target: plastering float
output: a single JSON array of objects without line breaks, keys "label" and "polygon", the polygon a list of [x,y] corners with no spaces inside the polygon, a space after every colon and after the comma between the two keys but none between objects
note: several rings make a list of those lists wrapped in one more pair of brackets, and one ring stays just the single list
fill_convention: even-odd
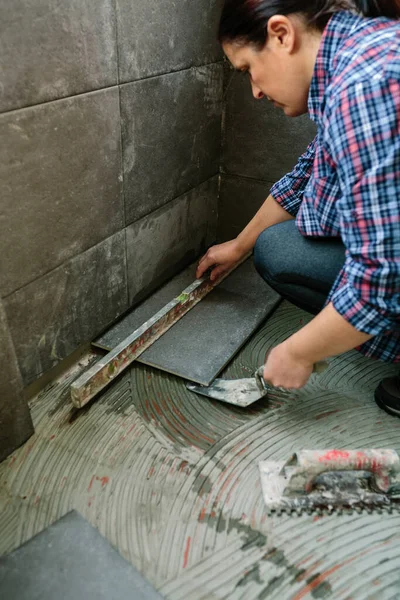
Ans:
[{"label": "plastering float", "polygon": [[299,513],[325,509],[331,512],[346,509],[365,509],[370,510],[386,508],[390,510],[396,507],[400,510],[400,462],[398,454],[393,449],[379,449],[345,450],[329,449],[331,450],[302,450],[296,453],[287,461],[260,461],[259,466],[262,488],[265,504],[269,513],[295,512]]}]

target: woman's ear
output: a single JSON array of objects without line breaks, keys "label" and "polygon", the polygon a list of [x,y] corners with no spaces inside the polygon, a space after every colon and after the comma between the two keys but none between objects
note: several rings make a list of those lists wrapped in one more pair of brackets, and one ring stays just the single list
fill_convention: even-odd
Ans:
[{"label": "woman's ear", "polygon": [[268,39],[270,43],[270,47],[274,47],[278,50],[283,50],[290,53],[293,51],[296,41],[297,30],[294,23],[291,18],[281,15],[274,15],[269,19],[267,28],[268,34]]}]

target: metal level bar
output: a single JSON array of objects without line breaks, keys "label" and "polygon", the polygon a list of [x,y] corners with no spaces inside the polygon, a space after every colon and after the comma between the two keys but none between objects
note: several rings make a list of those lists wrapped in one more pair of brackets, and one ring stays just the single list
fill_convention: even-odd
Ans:
[{"label": "metal level bar", "polygon": [[71,401],[78,409],[83,407],[118,376],[148,348],[219,284],[233,271],[248,258],[249,254],[233,268],[229,270],[212,283],[208,278],[196,280],[177,297],[164,307],[149,320],[142,325],[110,352],[103,357],[78,378],[71,386]]}]

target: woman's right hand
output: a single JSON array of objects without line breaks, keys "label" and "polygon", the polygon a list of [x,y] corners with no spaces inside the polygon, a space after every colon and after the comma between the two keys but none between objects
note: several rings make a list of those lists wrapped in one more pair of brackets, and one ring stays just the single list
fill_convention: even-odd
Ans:
[{"label": "woman's right hand", "polygon": [[217,279],[222,274],[230,269],[244,257],[247,252],[240,245],[237,239],[235,239],[224,243],[210,247],[206,254],[201,258],[197,268],[196,275],[198,279],[202,277],[205,272],[210,268],[213,267],[210,275],[210,280],[213,281]]}]

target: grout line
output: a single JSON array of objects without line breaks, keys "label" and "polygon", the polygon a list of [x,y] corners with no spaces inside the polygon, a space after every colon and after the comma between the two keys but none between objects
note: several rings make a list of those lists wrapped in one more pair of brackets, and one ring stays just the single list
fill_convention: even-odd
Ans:
[{"label": "grout line", "polygon": [[124,239],[125,255],[125,259],[126,281],[127,307],[127,311],[131,305],[130,291],[129,286],[129,279],[128,272],[129,274],[128,255],[128,250],[127,243],[128,245],[127,236],[127,229],[125,226],[124,231]]},{"label": "grout line", "polygon": [[120,71],[119,67],[120,63],[119,42],[118,16],[118,1],[116,0],[112,0],[114,9],[115,23],[115,34],[116,46],[116,50],[117,70],[116,68],[117,76],[117,84],[119,87],[120,81]]},{"label": "grout line", "polygon": [[47,100],[34,104],[30,104],[5,111],[0,113],[0,118],[4,115],[9,115],[13,113],[17,113],[26,110],[43,107],[49,104],[54,104],[64,102],[68,100],[74,99],[96,94],[108,90],[115,89],[119,86],[115,82],[114,84],[91,90],[58,98]]},{"label": "grout line", "polygon": [[22,290],[37,281],[39,281],[53,272],[61,268],[66,266],[75,260],[109,240],[114,237],[124,232],[125,228],[121,228],[89,247],[84,249],[76,254],[70,257],[63,262],[42,273],[36,277],[26,282],[12,291],[8,293],[3,296],[0,296],[0,300],[5,300],[14,294]]},{"label": "grout line", "polygon": [[219,173],[218,176],[217,200],[217,207],[216,226],[216,230],[215,237],[218,238],[218,234],[220,222],[220,200],[221,196],[222,178],[221,173]]},{"label": "grout line", "polygon": [[121,94],[121,90],[119,85],[118,92],[119,120],[120,154],[120,173],[122,180],[121,185],[122,189],[123,209],[123,218],[124,228],[128,227],[127,226],[127,215],[126,196],[125,175],[124,160],[125,152],[123,135],[122,130],[122,113]]},{"label": "grout line", "polygon": [[[164,204],[153,211],[144,215],[135,221],[116,231],[110,235],[91,246],[72,256],[63,262],[23,284],[5,295],[0,297],[0,301],[8,299],[9,297],[27,287],[36,281],[38,281],[53,272],[67,265],[87,252],[102,244],[116,235],[124,233],[126,243],[126,232],[127,228],[143,219],[155,214],[156,212],[166,208],[167,205],[182,198],[187,194],[211,180],[215,177],[219,175],[217,171],[213,175],[195,185],[183,193],[169,200]],[[125,244],[126,259],[127,257],[127,244]]]},{"label": "grout line", "polygon": [[124,213],[124,229],[126,226],[127,217],[126,219],[127,212],[125,192],[125,181],[124,158],[124,147],[122,129],[122,111],[121,96],[120,75],[119,71],[120,63],[119,40],[118,20],[117,15],[118,9],[117,0],[113,0],[114,4],[115,16],[116,38],[116,46],[117,68],[118,93],[119,111],[119,123],[120,139],[121,161],[122,192]]},{"label": "grout line", "polygon": [[264,184],[264,183],[271,186],[275,184],[277,180],[263,180],[255,177],[234,173],[230,173],[222,170],[222,165],[221,168],[220,174],[223,178],[244,179],[257,182]]},{"label": "grout line", "polygon": [[107,90],[148,80],[166,76],[194,69],[220,64],[223,61],[215,61],[206,64],[194,65],[187,67],[144,77],[130,81],[123,82],[119,82],[118,69],[117,72],[117,82],[110,85],[107,85],[102,87],[84,91],[57,98],[50,99],[35,103],[25,105],[0,112],[0,117],[28,109],[37,108],[53,103],[61,102],[105,91]]},{"label": "grout line", "polygon": [[126,224],[127,220],[127,209],[126,204],[125,183],[124,156],[124,147],[122,131],[122,112],[121,97],[120,76],[120,53],[119,49],[118,4],[117,0],[113,0],[114,5],[115,25],[116,52],[117,66],[118,97],[119,105],[119,120],[120,142],[120,153],[121,163],[120,163],[122,182],[123,218],[124,225],[123,229],[124,239],[125,267],[126,295],[127,305],[128,309],[130,305],[129,279],[128,275],[129,269],[128,263],[127,232]]},{"label": "grout line", "polygon": [[192,191],[196,189],[206,183],[210,181],[214,178],[219,176],[218,170],[215,173],[198,183],[197,183],[184,192],[170,199],[150,212],[145,214],[141,216],[137,219],[126,225],[126,229],[131,226],[152,215],[154,215],[159,211],[164,209],[171,203],[177,201],[187,195]]},{"label": "grout line", "polygon": [[178,69],[173,69],[169,71],[156,74],[150,75],[129,81],[124,82],[120,82],[119,86],[129,85],[144,81],[175,74],[192,70],[196,70],[200,68],[205,67],[222,64],[224,62],[221,60],[217,61],[213,61],[208,63],[204,63]]}]

